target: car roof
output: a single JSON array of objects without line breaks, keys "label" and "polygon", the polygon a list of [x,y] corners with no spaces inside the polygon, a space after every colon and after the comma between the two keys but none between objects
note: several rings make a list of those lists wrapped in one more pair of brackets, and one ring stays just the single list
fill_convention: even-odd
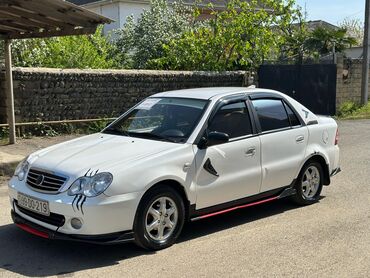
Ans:
[{"label": "car roof", "polygon": [[183,98],[200,99],[216,101],[224,97],[238,94],[242,94],[251,95],[251,97],[258,97],[259,93],[262,96],[266,96],[266,92],[270,98],[271,95],[282,97],[286,100],[292,105],[303,120],[306,124],[312,121],[317,120],[317,116],[313,113],[307,108],[292,98],[278,91],[273,90],[269,89],[260,88],[256,88],[253,86],[248,87],[213,87],[203,88],[187,89],[171,91],[164,92],[153,95],[150,97],[172,97]]},{"label": "car roof", "polygon": [[229,95],[240,93],[245,93],[250,94],[260,92],[278,93],[279,92],[267,89],[257,89],[253,87],[209,87],[207,88],[202,88],[186,89],[170,91],[159,93],[153,95],[150,97],[174,97],[183,98],[202,99],[206,100],[214,98],[218,98]]}]

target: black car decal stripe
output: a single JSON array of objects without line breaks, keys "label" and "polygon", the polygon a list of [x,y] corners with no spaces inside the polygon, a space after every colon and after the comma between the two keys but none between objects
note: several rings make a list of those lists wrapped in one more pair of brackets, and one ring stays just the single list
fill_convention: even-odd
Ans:
[{"label": "black car decal stripe", "polygon": [[84,204],[87,198],[85,195],[81,203],[81,206],[80,204],[82,214],[84,214],[83,208],[83,204]]},{"label": "black car decal stripe", "polygon": [[79,205],[79,203],[83,197],[83,195],[79,195],[79,197],[76,203],[76,206],[77,210],[80,210]]},{"label": "black car decal stripe", "polygon": [[85,174],[84,176],[86,177],[90,171],[91,169],[90,167]]},{"label": "black car decal stripe", "polygon": [[72,202],[72,207],[75,212],[74,204],[78,196],[79,195],[75,195],[75,196]]}]

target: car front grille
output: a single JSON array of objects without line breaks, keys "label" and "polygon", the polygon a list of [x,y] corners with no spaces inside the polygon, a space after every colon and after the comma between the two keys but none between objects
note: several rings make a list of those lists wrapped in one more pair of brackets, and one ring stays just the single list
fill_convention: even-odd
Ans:
[{"label": "car front grille", "polygon": [[51,212],[49,216],[42,215],[31,211],[22,207],[18,206],[18,203],[15,199],[15,205],[18,210],[24,214],[29,216],[30,217],[40,221],[54,226],[59,227],[63,226],[65,222],[65,218],[63,215],[52,213]]},{"label": "car front grille", "polygon": [[42,191],[46,193],[54,193],[58,192],[61,187],[63,186],[67,179],[66,177],[61,176],[42,171],[31,168],[29,171],[27,178],[27,184],[32,188],[38,191]]}]

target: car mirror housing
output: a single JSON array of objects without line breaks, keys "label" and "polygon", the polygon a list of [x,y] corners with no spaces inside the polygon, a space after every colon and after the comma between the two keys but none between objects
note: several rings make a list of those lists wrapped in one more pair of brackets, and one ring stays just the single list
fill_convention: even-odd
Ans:
[{"label": "car mirror housing", "polygon": [[207,148],[207,141],[206,137],[201,137],[201,138],[198,143],[197,145],[198,149],[203,149]]},{"label": "car mirror housing", "polygon": [[229,135],[225,133],[214,131],[208,134],[207,138],[203,137],[200,140],[198,144],[198,148],[200,149],[204,149],[210,146],[217,145],[221,144],[226,143],[229,141]]}]

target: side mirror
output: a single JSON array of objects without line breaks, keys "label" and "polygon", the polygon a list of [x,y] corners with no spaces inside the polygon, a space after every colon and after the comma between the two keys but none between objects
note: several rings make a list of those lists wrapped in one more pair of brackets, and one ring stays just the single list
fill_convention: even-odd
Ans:
[{"label": "side mirror", "polygon": [[204,149],[207,147],[220,144],[227,143],[229,140],[229,135],[225,133],[213,131],[208,134],[208,138],[202,137],[199,143],[198,144],[198,148],[200,149]]}]

